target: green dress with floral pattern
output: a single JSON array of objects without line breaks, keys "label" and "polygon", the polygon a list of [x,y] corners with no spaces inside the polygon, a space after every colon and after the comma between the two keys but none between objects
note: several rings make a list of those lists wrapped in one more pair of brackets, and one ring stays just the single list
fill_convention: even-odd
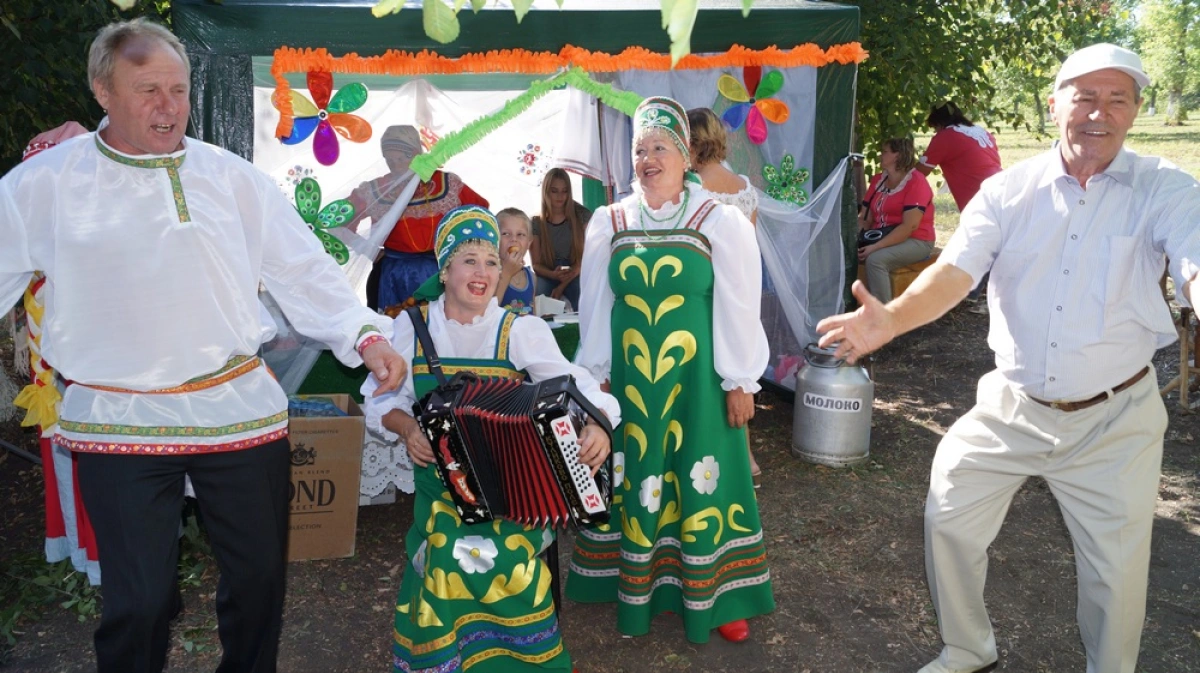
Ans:
[{"label": "green dress with floral pattern", "polygon": [[[552,530],[521,525],[504,519],[473,525],[462,522],[445,487],[432,466],[415,468],[414,522],[405,539],[410,564],[406,569],[398,595],[394,626],[394,671],[432,673],[520,673],[524,671],[571,670],[571,662],[562,641],[551,591],[551,573],[540,556],[555,539]],[[511,313],[501,321],[494,360],[444,358],[441,363],[447,377],[466,369],[484,378],[525,378],[507,359],[509,329],[517,314]],[[437,386],[418,343],[412,363],[415,389],[418,399]]]},{"label": "green dress with floral pattern", "polygon": [[773,611],[774,603],[747,453],[747,432],[728,426],[722,381],[715,369],[712,338],[714,274],[709,240],[698,230],[711,205],[705,203],[679,228],[658,231],[626,230],[622,205],[612,206],[615,233],[608,273],[613,292],[611,393],[620,401],[623,421],[614,440],[615,488],[612,523],[605,529],[579,531],[572,560],[566,595],[580,602],[618,602],[618,629],[629,636],[647,634],[653,616],[667,611],[682,615],[688,640],[703,644],[716,626]]}]

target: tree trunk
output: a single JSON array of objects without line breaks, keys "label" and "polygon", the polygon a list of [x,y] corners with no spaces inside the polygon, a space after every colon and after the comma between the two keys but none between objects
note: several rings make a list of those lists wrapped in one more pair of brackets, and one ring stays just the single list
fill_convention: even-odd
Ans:
[{"label": "tree trunk", "polygon": [[1177,126],[1181,125],[1183,119],[1182,96],[1182,91],[1178,89],[1172,89],[1168,94],[1167,108],[1164,117],[1164,125],[1169,126]]},{"label": "tree trunk", "polygon": [[1046,131],[1046,102],[1039,96],[1037,92],[1034,92],[1032,97],[1037,114],[1037,127],[1039,135],[1044,135]]}]

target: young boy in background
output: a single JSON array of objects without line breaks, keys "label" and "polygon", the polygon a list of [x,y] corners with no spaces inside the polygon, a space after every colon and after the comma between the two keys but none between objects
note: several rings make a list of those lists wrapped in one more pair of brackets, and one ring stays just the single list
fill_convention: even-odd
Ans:
[{"label": "young boy in background", "polygon": [[500,211],[497,215],[501,239],[499,248],[502,264],[500,280],[495,291],[499,306],[522,313],[529,313],[532,309],[535,286],[533,270],[524,263],[532,237],[532,224],[528,215],[518,208],[507,208]]}]

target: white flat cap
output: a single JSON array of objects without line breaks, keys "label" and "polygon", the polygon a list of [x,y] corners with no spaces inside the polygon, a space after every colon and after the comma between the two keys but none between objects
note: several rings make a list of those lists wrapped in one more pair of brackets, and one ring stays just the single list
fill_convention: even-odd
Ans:
[{"label": "white flat cap", "polygon": [[1119,46],[1107,43],[1099,43],[1080,49],[1069,56],[1061,66],[1055,81],[1054,91],[1059,90],[1066,82],[1087,74],[1106,69],[1120,70],[1133,78],[1140,88],[1145,88],[1151,81],[1144,71],[1140,57],[1132,51]]}]

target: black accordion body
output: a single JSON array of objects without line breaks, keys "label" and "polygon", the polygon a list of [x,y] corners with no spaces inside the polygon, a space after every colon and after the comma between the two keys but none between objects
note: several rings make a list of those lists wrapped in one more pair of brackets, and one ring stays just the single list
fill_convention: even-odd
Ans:
[{"label": "black accordion body", "polygon": [[508,379],[481,379],[469,372],[459,372],[426,395],[415,406],[417,420],[431,443],[438,471],[463,521],[472,524],[504,518],[528,525],[563,527],[569,522],[580,527],[608,522],[612,495],[611,456],[593,478],[590,468],[579,461],[578,434],[590,416],[611,437],[611,428],[605,416],[580,392],[571,376],[563,376],[534,383]]}]

